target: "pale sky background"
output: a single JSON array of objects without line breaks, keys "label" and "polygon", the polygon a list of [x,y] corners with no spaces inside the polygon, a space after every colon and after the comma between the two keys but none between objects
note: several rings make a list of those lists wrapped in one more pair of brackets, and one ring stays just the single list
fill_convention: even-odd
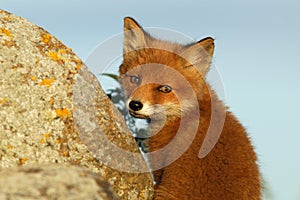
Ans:
[{"label": "pale sky background", "polygon": [[216,39],[215,63],[221,74],[226,92],[226,103],[246,127],[252,139],[257,151],[262,172],[273,195],[273,200],[300,200],[300,88],[300,0],[272,0],[264,1],[260,0],[244,1],[233,0],[221,1],[198,1],[154,0],[150,1],[132,0],[125,1],[81,0],[54,0],[50,1],[34,0],[0,0],[0,8],[21,16],[44,28],[74,50],[84,61],[95,47],[110,37],[121,32],[123,28],[123,17],[131,16],[138,20],[143,26],[167,28],[181,32],[197,40],[210,35]]}]

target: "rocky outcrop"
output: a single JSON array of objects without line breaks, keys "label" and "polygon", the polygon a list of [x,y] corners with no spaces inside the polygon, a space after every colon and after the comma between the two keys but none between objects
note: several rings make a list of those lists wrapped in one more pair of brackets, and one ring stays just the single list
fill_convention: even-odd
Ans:
[{"label": "rocky outcrop", "polygon": [[4,200],[7,199],[37,199],[41,200],[56,199],[72,200],[95,199],[109,200],[118,199],[116,195],[109,184],[97,175],[92,173],[88,170],[74,166],[54,165],[43,166],[30,166],[6,168],[0,169],[0,199]]},{"label": "rocky outcrop", "polygon": [[22,18],[16,16],[5,11],[0,11],[0,144],[0,166],[2,170],[20,173],[11,167],[20,166],[34,166],[38,164],[47,167],[49,163],[78,165],[87,169],[101,177],[112,185],[112,187],[120,199],[151,199],[153,191],[152,180],[149,173],[136,173],[147,171],[147,167],[133,138],[130,134],[121,116],[117,110],[106,96],[96,78],[73,52],[54,37],[46,31]]}]

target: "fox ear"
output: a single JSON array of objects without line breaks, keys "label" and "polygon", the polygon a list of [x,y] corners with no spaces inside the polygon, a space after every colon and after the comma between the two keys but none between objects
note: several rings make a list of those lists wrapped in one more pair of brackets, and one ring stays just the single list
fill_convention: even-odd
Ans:
[{"label": "fox ear", "polygon": [[125,18],[124,19],[124,44],[123,49],[124,47],[124,53],[129,53],[127,52],[133,51],[146,46],[146,42],[145,38],[146,34],[142,28],[133,18],[127,17]]},{"label": "fox ear", "polygon": [[214,50],[214,39],[210,37],[207,37],[195,43],[188,45],[181,55],[184,58],[190,63],[183,67],[185,67],[186,68],[190,66],[196,66],[204,76],[206,76],[209,70]]}]

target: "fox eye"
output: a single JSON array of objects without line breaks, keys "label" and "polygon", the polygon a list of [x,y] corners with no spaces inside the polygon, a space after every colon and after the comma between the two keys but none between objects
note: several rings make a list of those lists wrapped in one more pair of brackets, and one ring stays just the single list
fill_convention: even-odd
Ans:
[{"label": "fox eye", "polygon": [[135,84],[139,84],[140,82],[140,78],[136,76],[130,76],[130,82]]},{"label": "fox eye", "polygon": [[164,93],[168,93],[172,91],[172,87],[171,87],[167,85],[164,85],[158,88],[159,91]]}]

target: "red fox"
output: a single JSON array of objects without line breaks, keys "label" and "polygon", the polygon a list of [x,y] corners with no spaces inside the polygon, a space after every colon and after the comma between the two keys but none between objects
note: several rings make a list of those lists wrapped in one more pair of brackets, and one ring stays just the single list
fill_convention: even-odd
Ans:
[{"label": "red fox", "polygon": [[[120,67],[120,81],[126,95],[127,101],[126,105],[131,115],[137,118],[149,119],[149,129],[152,136],[147,139],[147,143],[150,152],[149,161],[150,168],[152,169],[155,183],[154,194],[154,200],[178,199],[221,200],[256,200],[261,199],[261,184],[256,155],[245,130],[235,117],[218,98],[216,94],[207,83],[205,78],[210,68],[214,49],[214,38],[208,37],[195,43],[184,45],[155,38],[145,31],[134,19],[127,17],[124,21],[124,47],[123,61]],[[212,122],[212,112],[216,112],[216,122],[221,120],[223,112],[224,124],[217,142],[210,152],[204,157],[199,157],[199,151],[209,128],[215,129]],[[152,154],[162,149],[166,150],[159,154]]]}]

